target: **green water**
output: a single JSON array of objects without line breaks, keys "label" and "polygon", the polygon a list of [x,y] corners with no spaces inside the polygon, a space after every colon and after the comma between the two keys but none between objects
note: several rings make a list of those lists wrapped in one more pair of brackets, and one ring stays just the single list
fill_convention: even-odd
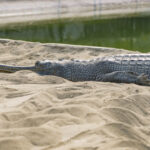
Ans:
[{"label": "green water", "polygon": [[89,20],[68,20],[48,21],[33,23],[24,24],[12,25],[5,27],[0,27],[0,38],[19,39],[19,40],[34,41],[53,43],[63,43],[76,44],[85,45],[102,46],[109,47],[122,48],[132,50],[137,50],[143,52],[150,52],[150,17],[132,17],[128,18],[106,19],[100,20],[102,19],[94,19],[90,18]]}]

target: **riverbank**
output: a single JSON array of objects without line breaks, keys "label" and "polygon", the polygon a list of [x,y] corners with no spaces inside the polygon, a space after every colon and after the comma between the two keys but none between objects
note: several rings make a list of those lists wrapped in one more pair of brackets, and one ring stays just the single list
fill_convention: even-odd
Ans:
[{"label": "riverbank", "polygon": [[6,1],[1,1],[0,4],[0,25],[8,24],[9,23],[28,22],[46,20],[54,20],[66,18],[71,18],[92,17],[99,17],[103,18],[108,17],[110,18],[118,16],[142,15],[145,15],[150,13],[150,2],[146,0],[137,1],[135,0],[124,0],[124,3],[120,0],[117,1],[113,0],[103,0],[99,1],[83,0],[62,0],[64,1],[58,0],[60,1],[52,0],[43,0],[45,1],[37,0],[17,0],[13,1],[8,0]]},{"label": "riverbank", "polygon": [[[97,82],[71,82],[62,78],[51,76],[41,76],[29,71],[22,71],[11,74],[0,73],[0,150],[61,150],[72,149],[77,150],[81,149],[100,150],[104,149],[111,150],[120,150],[124,149],[131,150],[150,150],[149,130],[150,118],[149,120],[150,109],[150,105],[149,101],[150,97],[150,88],[145,86],[141,86],[133,84],[124,84]],[[50,59],[48,60],[64,59],[91,59],[107,55],[130,53],[129,51],[119,49],[100,47],[78,46],[63,44],[45,44],[20,41],[0,39],[0,64],[27,66],[33,65],[37,60]]]}]

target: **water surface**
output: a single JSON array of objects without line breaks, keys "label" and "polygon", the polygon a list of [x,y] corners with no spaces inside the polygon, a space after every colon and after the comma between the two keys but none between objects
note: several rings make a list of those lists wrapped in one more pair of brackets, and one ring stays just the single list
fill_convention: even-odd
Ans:
[{"label": "water surface", "polygon": [[122,48],[132,50],[137,50],[143,52],[150,52],[150,17],[127,17],[129,18],[106,19],[96,19],[90,18],[86,20],[76,19],[72,20],[68,20],[46,21],[33,23],[21,24],[11,25],[0,28],[0,38],[6,38],[22,40],[31,41],[36,41],[46,43],[61,43],[78,44],[83,45],[102,46],[109,47]]}]

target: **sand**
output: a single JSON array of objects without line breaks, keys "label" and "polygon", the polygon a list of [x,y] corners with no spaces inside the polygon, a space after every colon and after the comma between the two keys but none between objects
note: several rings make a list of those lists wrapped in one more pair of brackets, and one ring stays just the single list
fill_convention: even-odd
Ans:
[{"label": "sand", "polygon": [[49,20],[53,20],[69,18],[83,18],[90,17],[99,18],[97,17],[104,18],[108,18],[125,16],[129,16],[146,15],[150,14],[150,1],[148,0],[1,0],[0,3],[0,26],[4,26],[8,24],[21,23],[28,22],[30,23],[34,21]]},{"label": "sand", "polygon": [[[0,73],[0,150],[150,150],[150,87],[136,85],[134,84],[124,84],[97,82],[71,82],[59,77],[51,76],[41,76],[29,71],[22,71],[11,74]],[[123,53],[132,53],[124,50],[119,50],[111,48],[98,47],[78,46],[59,44],[46,44],[9,40],[0,39],[0,64],[19,65],[33,65],[36,60],[65,58],[66,59],[76,58],[81,59],[90,59],[102,56]]]}]

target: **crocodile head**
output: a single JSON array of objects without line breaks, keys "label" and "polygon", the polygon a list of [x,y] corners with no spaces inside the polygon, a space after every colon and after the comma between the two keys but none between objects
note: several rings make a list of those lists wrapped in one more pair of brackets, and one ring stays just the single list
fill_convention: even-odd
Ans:
[{"label": "crocodile head", "polygon": [[62,69],[62,65],[61,67],[60,63],[55,62],[47,60],[43,60],[45,61],[37,61],[35,64],[36,72],[41,75],[56,75],[60,76]]}]

